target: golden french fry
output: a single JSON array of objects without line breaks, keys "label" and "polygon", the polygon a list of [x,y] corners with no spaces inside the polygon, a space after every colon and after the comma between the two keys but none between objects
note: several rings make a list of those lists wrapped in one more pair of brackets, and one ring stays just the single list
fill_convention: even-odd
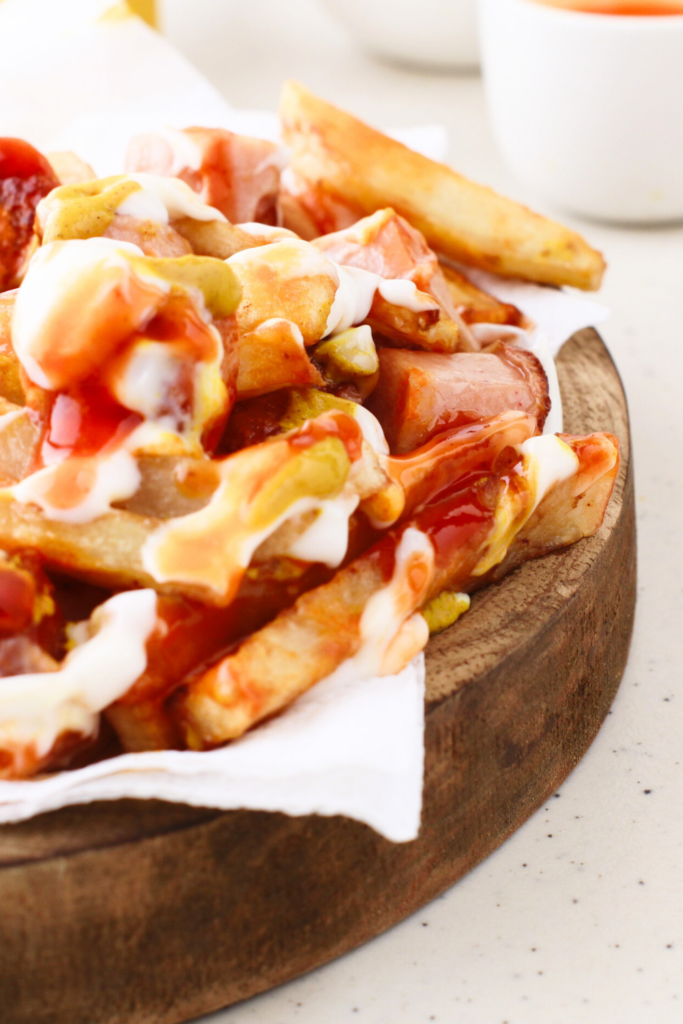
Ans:
[{"label": "golden french fry", "polygon": [[375,295],[369,316],[366,321],[373,330],[382,335],[387,342],[391,342],[402,348],[414,346],[431,352],[448,353],[465,350],[469,347],[456,322],[441,315],[438,309],[416,312],[405,307],[393,305],[385,300],[378,291]]},{"label": "golden french fry", "polygon": [[284,138],[292,150],[291,170],[295,176],[334,199],[345,201],[362,216],[389,205],[423,233],[432,248],[452,258],[497,273],[555,285],[571,285],[585,289],[598,289],[605,267],[604,259],[580,235],[563,227],[413,151],[312,94],[299,83],[289,81],[283,87],[280,108]]},{"label": "golden french fry", "polygon": [[16,290],[0,295],[0,395],[8,401],[17,405],[23,405],[25,401],[24,391],[21,379],[20,365],[12,346],[11,335],[11,323],[16,295]]},{"label": "golden french fry", "polygon": [[7,486],[20,481],[30,472],[36,463],[38,455],[38,447],[41,437],[40,427],[36,419],[25,407],[15,405],[0,396],[0,486]]},{"label": "golden french fry", "polygon": [[286,387],[314,385],[323,386],[326,382],[310,360],[305,348],[302,335],[295,323],[282,318],[273,318],[265,321],[251,331],[240,335],[238,342],[238,353],[237,400],[247,399]]},{"label": "golden french fry", "polygon": [[58,151],[45,154],[47,159],[62,185],[69,185],[78,184],[95,179],[97,177],[93,168],[74,153],[69,151]]},{"label": "golden french fry", "polygon": [[122,511],[114,511],[89,523],[75,524],[51,521],[36,507],[15,501],[4,493],[0,498],[0,548],[9,552],[24,549],[36,551],[48,565],[89,582],[109,588],[122,588],[134,586],[159,587],[143,569],[140,554],[143,545],[159,522]]},{"label": "golden french fry", "polygon": [[189,242],[195,254],[223,259],[227,259],[236,253],[263,244],[269,240],[254,236],[225,221],[198,221],[187,217],[173,221],[173,228]]},{"label": "golden french fry", "polygon": [[266,321],[285,318],[297,326],[301,333],[305,345],[311,345],[326,336],[328,320],[337,293],[338,283],[334,269],[329,260],[314,247],[297,239],[286,239],[267,247],[252,247],[250,251],[235,255],[228,263],[241,286],[242,297],[236,312],[239,331],[242,336],[253,331]]},{"label": "golden french fry", "polygon": [[[399,542],[392,536],[381,542],[334,576],[330,582],[301,596],[293,607],[283,612],[270,624],[248,638],[235,653],[204,673],[177,698],[176,715],[188,745],[196,749],[212,746],[238,736],[259,721],[279,710],[333,671],[345,660],[357,654],[363,645],[363,615],[370,601],[385,589],[391,577],[393,559]],[[433,553],[428,540],[420,534],[414,544],[406,543],[406,553],[398,570],[401,583],[397,588],[396,600],[386,607],[383,627],[389,631],[385,645],[375,635],[370,642],[380,663],[402,625],[423,602],[433,573]]]},{"label": "golden french fry", "polygon": [[[199,750],[235,738],[264,718],[271,716],[350,659],[356,659],[356,668],[369,675],[396,672],[427,642],[429,630],[424,618],[413,613],[448,588],[467,593],[515,568],[519,563],[594,533],[603,518],[619,466],[618,443],[611,434],[563,438],[577,457],[577,469],[567,480],[551,488],[533,512],[534,485],[519,462],[516,478],[508,459],[498,466],[501,439],[490,432],[489,471],[473,483],[464,477],[462,490],[420,510],[410,522],[389,532],[381,541],[335,575],[331,581],[305,594],[263,629],[249,637],[237,650],[200,675],[176,695],[175,713],[188,745]],[[378,614],[381,606],[383,639],[373,635],[374,653],[368,661],[362,620]],[[473,501],[487,514],[459,516],[460,511],[471,509]],[[506,421],[516,434],[522,425],[515,417]],[[487,573],[481,571],[485,563],[494,565]],[[400,553],[407,540],[403,560]]]},{"label": "golden french fry", "polygon": [[585,437],[559,435],[579,455],[580,467],[578,474],[562,482],[550,491],[520,531],[504,559],[487,574],[472,582],[472,590],[499,579],[527,560],[539,557],[593,535],[601,525],[620,465],[618,440],[613,434],[599,432]]},{"label": "golden french fry", "polygon": [[475,286],[467,277],[448,265],[441,263],[441,269],[445,278],[451,300],[465,323],[488,323],[518,326],[522,324],[523,315],[514,305],[501,302]]}]

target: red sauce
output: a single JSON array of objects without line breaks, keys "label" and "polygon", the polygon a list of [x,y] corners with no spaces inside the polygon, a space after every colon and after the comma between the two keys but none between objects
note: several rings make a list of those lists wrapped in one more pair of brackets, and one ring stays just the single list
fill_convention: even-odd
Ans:
[{"label": "red sauce", "polygon": [[216,339],[196,310],[191,300],[183,295],[170,295],[162,311],[144,328],[143,337],[162,342],[182,342],[193,356],[200,361],[213,357],[216,351]]},{"label": "red sauce", "polygon": [[32,625],[36,590],[35,584],[29,573],[8,565],[0,565],[0,634],[5,636],[25,630]]},{"label": "red sauce", "polygon": [[36,207],[39,201],[53,189],[59,185],[59,181],[47,160],[33,147],[21,140],[12,138],[0,139],[0,291],[14,286],[28,246],[32,238]]},{"label": "red sauce", "polygon": [[317,419],[306,421],[303,425],[288,441],[291,448],[295,450],[308,448],[316,443],[329,437],[338,437],[344,445],[351,461],[355,461],[361,457],[363,436],[362,431],[357,421],[352,417],[342,412],[333,411]]},{"label": "red sauce", "polygon": [[62,393],[56,395],[50,409],[48,426],[43,447],[43,459],[46,464],[52,463],[56,452],[84,457],[94,455],[106,448],[115,449],[142,421],[142,417],[120,405],[102,385],[86,383],[66,394]]},{"label": "red sauce", "polygon": [[437,571],[447,569],[456,586],[458,575],[468,576],[472,567],[470,563],[478,559],[481,542],[489,535],[493,521],[493,511],[482,500],[482,480],[460,486],[458,491],[444,497],[440,500],[429,505],[415,518],[415,525],[429,536],[435,548]]},{"label": "red sauce", "polygon": [[13,177],[24,178],[39,176],[52,179],[54,183],[51,187],[56,187],[59,182],[48,160],[36,149],[26,141],[16,138],[0,138],[0,178],[4,179]]},{"label": "red sauce", "polygon": [[606,15],[647,17],[652,16],[683,16],[683,4],[669,4],[665,2],[643,2],[634,4],[604,0],[601,2],[573,3],[562,4],[554,3],[551,6],[558,6],[582,13],[588,13]]}]

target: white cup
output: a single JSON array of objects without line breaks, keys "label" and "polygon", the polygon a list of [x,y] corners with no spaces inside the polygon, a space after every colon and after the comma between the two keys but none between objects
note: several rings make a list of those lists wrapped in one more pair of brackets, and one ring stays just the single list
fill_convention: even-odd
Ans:
[{"label": "white cup", "polygon": [[509,167],[543,196],[563,208],[589,217],[627,223],[667,222],[683,218],[683,15],[635,16],[592,14],[546,6],[533,0],[480,0],[482,60],[489,112],[494,134]]},{"label": "white cup", "polygon": [[351,32],[365,48],[379,56],[421,67],[439,70],[474,69],[479,65],[478,29],[476,0],[319,0],[320,4]]}]

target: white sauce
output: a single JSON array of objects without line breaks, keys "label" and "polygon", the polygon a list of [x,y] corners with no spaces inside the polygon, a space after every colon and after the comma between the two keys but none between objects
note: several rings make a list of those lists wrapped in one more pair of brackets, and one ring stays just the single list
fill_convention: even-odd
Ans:
[{"label": "white sauce", "polygon": [[380,455],[389,455],[390,451],[389,446],[380,423],[370,410],[358,404],[356,404],[353,414],[360,428],[364,438],[373,450]]},{"label": "white sauce", "polygon": [[416,312],[439,309],[438,303],[429,296],[423,296],[412,281],[402,279],[390,280],[360,268],[342,265],[329,261],[336,269],[339,280],[339,286],[326,325],[325,336],[341,333],[366,319],[370,311],[376,291],[390,304]]},{"label": "white sauce", "polygon": [[149,220],[166,225],[170,221],[186,217],[198,221],[226,221],[224,215],[215,208],[208,205],[184,182],[177,178],[159,176],[143,172],[135,172],[125,176],[125,179],[137,182],[142,188],[126,198],[117,208],[117,214],[129,215],[141,220]]},{"label": "white sauce", "polygon": [[535,489],[534,504],[531,510],[533,512],[549,491],[557,484],[576,474],[580,465],[578,457],[567,444],[555,435],[544,434],[529,438],[521,445],[520,450],[524,457],[527,471],[534,483]]},{"label": "white sauce", "polygon": [[264,245],[243,250],[234,254],[225,261],[232,267],[247,268],[261,264],[268,264],[284,280],[305,277],[327,276],[337,283],[338,279],[334,264],[329,260],[311,244],[294,236]]},{"label": "white sauce", "polygon": [[312,563],[320,563],[332,568],[338,567],[346,555],[348,547],[349,520],[359,503],[358,494],[348,493],[321,502],[315,519],[312,524],[280,554]]},{"label": "white sauce", "polygon": [[178,381],[181,368],[179,361],[166,343],[146,340],[137,343],[133,348],[127,361],[123,373],[112,381],[112,392],[122,405],[150,419],[156,419],[171,390]]},{"label": "white sauce", "polygon": [[371,307],[380,278],[376,275],[358,268],[344,266],[328,261],[330,265],[335,268],[339,282],[336,294],[327,320],[324,337],[342,332],[366,319]]},{"label": "white sauce", "polygon": [[202,151],[191,136],[184,131],[170,128],[165,128],[154,133],[163,139],[169,146],[173,155],[173,162],[168,172],[169,176],[176,177],[184,170],[188,169],[196,171],[201,170],[203,159]]},{"label": "white sauce", "polygon": [[50,520],[74,524],[91,522],[110,511],[113,502],[125,500],[133,495],[140,485],[141,475],[134,457],[128,452],[121,449],[110,455],[102,456],[87,461],[94,472],[93,484],[79,503],[71,507],[63,508],[50,504],[49,493],[55,485],[57,474],[64,472],[66,465],[65,461],[44,467],[7,490],[17,502],[37,505]]},{"label": "white sauce", "polygon": [[0,748],[35,746],[37,756],[46,756],[62,732],[70,731],[89,737],[96,732],[99,712],[123,695],[145,670],[147,663],[146,643],[156,623],[156,594],[152,589],[120,593],[97,608],[90,619],[96,634],[70,652],[58,672],[38,673],[0,678]]},{"label": "white sauce", "polygon": [[[367,602],[360,621],[360,645],[355,655],[341,663],[330,677],[340,682],[351,682],[357,679],[370,678],[384,674],[383,665],[388,650],[403,628],[407,626],[411,636],[411,651],[408,661],[425,646],[429,638],[429,629],[422,615],[414,615],[415,608],[406,603],[407,585],[405,579],[406,570],[415,554],[420,554],[428,564],[433,566],[434,550],[427,535],[412,526],[404,531],[396,551],[394,572],[389,583],[374,594]],[[394,665],[387,665],[391,675],[398,670]]]},{"label": "white sauce", "polygon": [[[30,379],[43,389],[52,390],[55,385],[39,362],[45,326],[52,315],[58,315],[68,307],[70,287],[74,280],[87,276],[92,278],[94,287],[100,270],[115,268],[120,272],[116,275],[108,274],[107,289],[125,288],[125,281],[135,273],[146,285],[152,285],[158,297],[169,293],[171,285],[156,275],[146,274],[142,264],[137,264],[134,271],[127,255],[143,257],[142,251],[134,244],[99,237],[85,240],[58,241],[42,246],[35,254],[17,294],[12,323],[12,343],[17,356]],[[149,310],[142,311],[143,318],[152,314],[157,303],[150,297]],[[93,291],[93,304],[99,296]]]},{"label": "white sauce", "polygon": [[290,238],[297,239],[297,234],[283,227],[262,224],[257,222],[247,222],[236,225],[240,230],[248,234],[256,237],[269,238],[275,241],[285,240]]},{"label": "white sauce", "polygon": [[419,291],[413,281],[402,279],[388,279],[380,278],[378,289],[383,298],[390,304],[404,308],[415,313],[419,313],[439,309],[437,301],[432,297]]}]

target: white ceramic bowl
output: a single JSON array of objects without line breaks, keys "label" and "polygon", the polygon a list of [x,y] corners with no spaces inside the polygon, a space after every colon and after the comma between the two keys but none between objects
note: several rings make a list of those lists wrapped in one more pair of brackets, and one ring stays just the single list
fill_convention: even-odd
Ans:
[{"label": "white ceramic bowl", "polygon": [[479,64],[479,54],[476,0],[319,0],[320,4],[345,26],[364,47],[379,56],[426,68],[441,69],[475,69]]},{"label": "white ceramic bowl", "polygon": [[632,223],[665,222],[683,218],[683,15],[632,17],[589,14],[551,7],[529,0],[480,0],[482,58],[489,112],[495,136],[509,167],[541,194],[563,208],[595,218]]}]

